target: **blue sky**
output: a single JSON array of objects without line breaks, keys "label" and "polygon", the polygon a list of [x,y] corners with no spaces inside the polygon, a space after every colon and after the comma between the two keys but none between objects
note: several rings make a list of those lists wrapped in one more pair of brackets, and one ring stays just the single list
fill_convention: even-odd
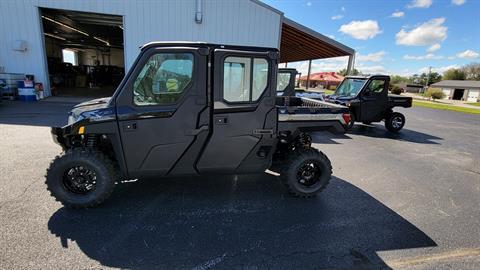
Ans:
[{"label": "blue sky", "polygon": [[[427,71],[430,66],[436,71],[441,73],[449,68],[459,67],[470,62],[480,62],[480,0],[326,0],[264,0],[264,2],[284,12],[285,16],[344,44],[355,49],[357,53],[356,67],[367,73],[381,73],[405,75],[410,75]],[[313,62],[312,71],[336,71],[346,66],[346,59],[338,59],[318,60]],[[288,65],[306,73],[308,63],[299,62]]]}]

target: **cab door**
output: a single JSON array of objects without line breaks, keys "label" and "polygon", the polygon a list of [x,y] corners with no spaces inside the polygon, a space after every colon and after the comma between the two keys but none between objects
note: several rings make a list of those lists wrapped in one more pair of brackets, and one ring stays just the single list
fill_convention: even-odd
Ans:
[{"label": "cab door", "polygon": [[142,52],[116,100],[118,123],[125,158],[128,171],[131,178],[186,174],[196,174],[195,162],[207,137],[210,124],[210,111],[207,104],[207,68],[209,48],[187,47],[152,47]]},{"label": "cab door", "polygon": [[373,78],[369,81],[367,86],[363,90],[361,94],[361,119],[357,119],[360,121],[367,122],[374,122],[379,121],[383,119],[388,105],[388,84],[389,82],[386,78],[380,77],[376,78]]},{"label": "cab door", "polygon": [[269,165],[276,139],[277,113],[275,105],[276,91],[277,61],[278,51],[263,52],[216,49],[213,54],[214,63],[213,76],[213,99],[212,134],[197,164],[198,170],[202,173],[238,173],[263,172]]}]

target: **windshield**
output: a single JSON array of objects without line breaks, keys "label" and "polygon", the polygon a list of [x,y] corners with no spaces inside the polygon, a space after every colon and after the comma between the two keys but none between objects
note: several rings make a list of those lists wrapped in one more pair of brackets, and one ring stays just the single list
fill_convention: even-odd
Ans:
[{"label": "windshield", "polygon": [[280,72],[279,74],[278,72],[277,85],[277,91],[283,91],[286,89],[290,82],[291,73],[284,72]]},{"label": "windshield", "polygon": [[343,81],[336,90],[334,94],[338,96],[356,96],[362,88],[365,83],[368,80],[362,79],[356,79],[348,78],[343,80]]}]

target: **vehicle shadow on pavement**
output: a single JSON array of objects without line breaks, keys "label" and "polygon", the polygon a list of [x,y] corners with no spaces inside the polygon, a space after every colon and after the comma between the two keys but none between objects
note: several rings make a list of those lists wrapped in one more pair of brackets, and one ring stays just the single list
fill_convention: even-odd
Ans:
[{"label": "vehicle shadow on pavement", "polygon": [[73,210],[61,208],[52,215],[48,223],[49,230],[59,238],[59,244],[67,249],[74,243],[89,257],[105,266],[136,269],[175,269],[180,268],[207,269],[215,267],[224,269],[251,268],[287,269],[336,268],[389,268],[378,255],[377,251],[405,249],[436,246],[435,242],[415,226],[362,190],[344,180],[335,178],[321,195],[312,199],[291,198],[275,177],[262,175],[250,175],[239,177],[221,177],[172,179],[155,181],[151,180],[119,185],[112,198],[98,208],[85,210]]},{"label": "vehicle shadow on pavement", "polygon": [[390,132],[381,125],[377,125],[373,124],[369,125],[360,124],[356,125],[345,134],[317,133],[312,137],[313,143],[339,144],[338,139],[353,139],[349,136],[350,134],[376,138],[385,138],[394,140],[403,141],[421,144],[440,144],[438,141],[444,140],[442,138],[428,134],[408,129],[403,129],[397,133]]}]

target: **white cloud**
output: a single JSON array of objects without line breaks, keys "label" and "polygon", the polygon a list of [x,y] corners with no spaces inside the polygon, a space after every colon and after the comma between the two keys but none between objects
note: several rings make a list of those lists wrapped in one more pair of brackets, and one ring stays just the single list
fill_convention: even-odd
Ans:
[{"label": "white cloud", "polygon": [[351,21],[350,23],[342,25],[339,30],[339,31],[352,37],[356,39],[365,40],[373,38],[382,32],[379,27],[377,21],[371,20],[367,20],[363,21]]},{"label": "white cloud", "polygon": [[358,54],[356,57],[357,62],[381,62],[386,53],[383,51],[379,51],[379,52],[367,54],[367,55]]},{"label": "white cloud", "polygon": [[409,31],[402,29],[396,35],[396,44],[400,45],[413,46],[424,46],[433,44],[441,42],[447,38],[447,33],[448,27],[444,26],[445,18],[435,18],[421,24],[417,27]]},{"label": "white cloud", "polygon": [[385,74],[389,73],[384,66],[379,65],[371,66],[367,66],[359,65],[355,67],[356,69],[365,74],[378,74],[380,73]]},{"label": "white cloud", "polygon": [[[343,69],[347,68],[348,61],[348,57],[338,57],[334,58],[329,58],[320,60],[316,60],[312,61],[311,73],[322,72],[336,72]],[[297,71],[302,73],[302,75],[306,75],[308,72],[308,61],[304,61],[300,62],[296,62],[290,63],[289,62],[288,67],[295,68],[298,70]],[[283,65],[280,66],[283,67]]]},{"label": "white cloud", "polygon": [[340,15],[335,15],[331,17],[332,20],[336,20],[340,19],[344,17],[343,15],[339,14]]},{"label": "white cloud", "polygon": [[341,8],[342,13],[343,12],[347,11],[346,10],[346,9],[343,5]]},{"label": "white cloud", "polygon": [[406,7],[411,8],[427,8],[431,6],[433,1],[434,0],[412,0],[412,2]]},{"label": "white cloud", "polygon": [[331,39],[335,39],[335,36],[333,35],[327,35],[327,37],[329,37]]},{"label": "white cloud", "polygon": [[442,46],[438,43],[436,43],[434,44],[427,49],[427,52],[431,53],[436,51],[440,49],[441,47]]},{"label": "white cloud", "polygon": [[307,6],[311,6],[312,4],[312,2],[307,2],[306,4]]},{"label": "white cloud", "polygon": [[480,55],[479,53],[472,50],[466,50],[466,51],[458,53],[457,55],[459,58],[472,59],[478,58]]},{"label": "white cloud", "polygon": [[446,59],[451,60],[453,60],[457,57],[453,56],[450,56]]},{"label": "white cloud", "polygon": [[[455,64],[456,65],[452,65],[440,67],[432,67],[432,72],[435,72],[443,74],[446,71],[450,69],[457,69],[461,68],[460,66]],[[429,71],[429,67],[424,67],[420,69],[419,68],[419,73],[428,73]]]},{"label": "white cloud", "polygon": [[445,58],[442,56],[435,55],[431,53],[427,53],[429,54],[418,56],[414,56],[408,55],[408,54],[403,57],[403,59],[408,60],[437,60]]},{"label": "white cloud", "polygon": [[405,15],[405,13],[401,11],[397,11],[397,12],[392,13],[390,17],[399,18],[404,17]]},{"label": "white cloud", "polygon": [[467,1],[465,0],[452,0],[451,3],[458,6],[462,5]]}]

